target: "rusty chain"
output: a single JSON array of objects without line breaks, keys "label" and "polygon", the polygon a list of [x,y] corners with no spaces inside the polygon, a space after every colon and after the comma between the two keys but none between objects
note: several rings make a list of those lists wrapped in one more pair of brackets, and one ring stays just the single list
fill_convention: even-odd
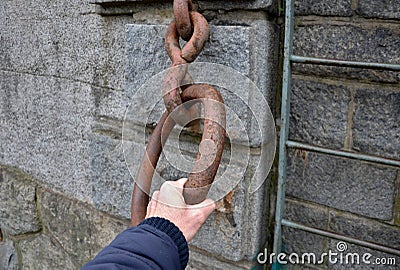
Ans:
[{"label": "rusty chain", "polygon": [[[165,48],[173,64],[165,76],[162,88],[162,92],[166,109],[150,137],[136,177],[132,195],[131,218],[131,223],[134,227],[145,218],[153,174],[166,139],[176,123],[183,125],[192,119],[192,115],[199,115],[199,107],[193,102],[187,107],[188,101],[201,102],[204,108],[204,125],[202,139],[196,159],[191,172],[185,185],[183,194],[187,204],[195,204],[204,200],[214,179],[220,163],[224,146],[225,136],[225,110],[222,97],[218,91],[210,85],[202,84],[195,85],[187,72],[188,64],[194,61],[202,50],[210,34],[209,26],[205,18],[199,13],[193,10],[192,0],[174,0],[174,14],[175,20],[170,23],[166,31],[165,40]],[[188,41],[182,49],[179,44],[179,38]]]}]

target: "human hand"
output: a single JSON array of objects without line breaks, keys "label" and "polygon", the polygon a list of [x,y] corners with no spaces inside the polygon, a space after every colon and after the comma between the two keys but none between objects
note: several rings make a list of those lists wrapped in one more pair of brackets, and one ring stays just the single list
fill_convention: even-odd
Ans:
[{"label": "human hand", "polygon": [[215,204],[213,200],[207,199],[200,203],[195,205],[187,205],[182,194],[183,190],[183,187],[187,180],[187,178],[183,178],[176,181],[167,181],[161,186],[160,191],[155,191],[151,200],[147,208],[146,218],[155,217],[161,217],[167,219],[176,225],[182,232],[188,242],[192,240],[197,232],[208,217],[215,209]]}]

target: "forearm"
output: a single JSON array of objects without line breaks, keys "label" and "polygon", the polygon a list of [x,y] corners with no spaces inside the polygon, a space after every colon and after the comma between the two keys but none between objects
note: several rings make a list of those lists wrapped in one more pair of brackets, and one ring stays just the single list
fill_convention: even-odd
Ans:
[{"label": "forearm", "polygon": [[187,263],[189,255],[186,240],[179,228],[169,221],[158,217],[153,217],[145,220],[137,226],[128,229],[120,234],[90,262],[83,266],[82,270],[114,269],[160,269],[164,270],[169,269],[173,270],[184,269]]}]

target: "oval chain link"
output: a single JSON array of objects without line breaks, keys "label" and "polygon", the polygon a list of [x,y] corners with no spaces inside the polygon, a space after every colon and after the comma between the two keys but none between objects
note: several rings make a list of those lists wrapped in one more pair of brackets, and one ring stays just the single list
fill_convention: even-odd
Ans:
[{"label": "oval chain link", "polygon": [[[184,125],[189,117],[200,114],[199,107],[195,104],[187,107],[181,106],[184,102],[195,100],[202,103],[204,108],[204,125],[202,139],[196,159],[183,192],[186,203],[195,204],[203,201],[206,197],[217,172],[222,156],[226,134],[225,129],[226,115],[223,100],[220,93],[213,87],[205,84],[193,85],[193,80],[187,72],[188,64],[194,61],[203,49],[210,33],[209,25],[203,15],[193,10],[192,0],[174,0],[174,12],[175,20],[170,23],[166,31],[165,40],[165,48],[172,62],[172,66],[167,72],[162,85],[162,94],[166,109],[150,137],[135,180],[132,197],[131,216],[131,222],[134,227],[145,219],[152,179],[164,143],[176,123]],[[180,47],[179,38],[188,42],[182,48]]]}]

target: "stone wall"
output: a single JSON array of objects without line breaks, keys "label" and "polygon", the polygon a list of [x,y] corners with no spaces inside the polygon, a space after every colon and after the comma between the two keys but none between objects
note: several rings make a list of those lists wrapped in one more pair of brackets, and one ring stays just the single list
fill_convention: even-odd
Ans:
[{"label": "stone wall", "polygon": [[[133,179],[125,162],[122,130],[125,111],[139,87],[151,77],[170,65],[163,44],[164,30],[173,17],[171,1],[92,1],[86,0],[28,1],[10,0],[0,8],[1,27],[0,66],[0,143],[0,226],[1,230],[0,255],[0,269],[76,269],[89,260],[117,234],[129,226],[130,204]],[[264,157],[261,151],[267,142],[256,131],[257,124],[250,115],[246,103],[256,108],[256,113],[265,114],[265,106],[256,106],[260,100],[250,91],[242,91],[243,102],[226,93],[224,97],[231,108],[237,109],[244,124],[249,130],[250,156],[244,175],[235,186],[229,202],[213,214],[191,244],[189,269],[248,269],[254,264],[253,258],[263,246],[267,237],[266,230],[268,219],[268,180],[253,195],[248,193],[253,176],[263,183],[267,174],[256,170],[258,164],[274,158],[273,151],[270,157]],[[211,25],[211,38],[199,60],[225,65],[238,71],[252,80],[272,107],[275,99],[279,50],[279,26],[272,15],[277,6],[270,1],[259,0],[255,1],[198,1],[197,5]],[[181,137],[179,148],[170,151],[182,150],[190,161],[197,151],[198,135],[185,132]],[[170,167],[163,158],[157,172],[167,180],[186,175]],[[128,158],[134,172],[141,158],[144,141],[132,141],[135,150]],[[227,167],[231,144],[226,147],[222,171]],[[151,131],[155,124],[145,122],[136,127]],[[265,131],[266,121],[259,125]],[[157,108],[161,110],[165,107],[160,104]]]},{"label": "stone wall", "polygon": [[[170,65],[162,44],[165,28],[172,18],[171,1],[110,0],[32,1],[10,0],[0,8],[0,250],[0,269],[78,269],[120,232],[129,226],[130,199],[133,179],[125,162],[122,129],[125,111],[139,87],[151,77]],[[294,69],[290,138],[297,141],[399,160],[400,147],[400,102],[399,73],[345,68],[296,65]],[[400,248],[400,168],[340,158],[294,149],[289,154],[286,216],[297,222]],[[296,22],[294,48],[296,54],[340,59],[400,63],[399,1],[377,1],[352,0],[318,1],[296,0]],[[255,123],[244,104],[227,95],[229,106],[243,113],[241,119],[250,132],[250,159],[246,173],[236,186],[228,208],[218,209],[210,218],[190,246],[190,259],[188,269],[248,269],[254,266],[254,258],[263,247],[271,244],[275,192],[274,181],[266,181],[256,193],[249,195],[250,179],[265,180],[265,174],[256,171],[257,164],[266,158],[259,155],[266,142],[254,130]],[[212,26],[211,38],[199,60],[222,64],[237,70],[254,81],[275,112],[279,112],[279,60],[283,29],[277,1],[195,1]],[[287,251],[317,252],[335,248],[336,241],[291,229],[285,229],[283,242]],[[198,135],[185,132],[181,137],[179,148],[190,161],[196,155]],[[185,176],[162,160],[157,173],[167,179]],[[144,144],[139,141],[132,141],[138,154],[128,156],[132,171],[140,159]],[[351,245],[350,250],[368,252],[381,257],[392,256]],[[241,92],[251,106],[257,105],[257,95]],[[306,266],[312,269],[335,269],[339,266],[325,264],[321,266]],[[155,122],[146,123],[137,126],[151,132]],[[276,180],[275,167],[269,179]],[[258,113],[264,112],[265,108],[255,106]],[[229,161],[224,156],[223,169]]]},{"label": "stone wall", "polygon": [[[293,77],[290,124],[290,139],[319,146],[399,160],[400,154],[400,101],[399,72],[376,71],[361,69],[295,64]],[[376,163],[336,157],[297,149],[289,150],[286,217],[299,223],[382,244],[400,250],[399,194],[400,186],[400,168],[395,166],[387,166]],[[295,1],[294,54],[298,55],[347,60],[400,64],[400,21],[400,1],[317,1]],[[314,252],[319,255],[329,249],[336,251],[336,245],[338,241],[297,230],[285,228],[283,239],[285,249],[289,252]],[[318,266],[311,265],[291,267],[295,269],[354,269],[375,269],[376,265],[350,265],[344,266],[326,263]],[[347,252],[371,253],[375,257],[395,257],[398,265],[386,266],[385,269],[398,269],[400,257],[349,244]]]}]

